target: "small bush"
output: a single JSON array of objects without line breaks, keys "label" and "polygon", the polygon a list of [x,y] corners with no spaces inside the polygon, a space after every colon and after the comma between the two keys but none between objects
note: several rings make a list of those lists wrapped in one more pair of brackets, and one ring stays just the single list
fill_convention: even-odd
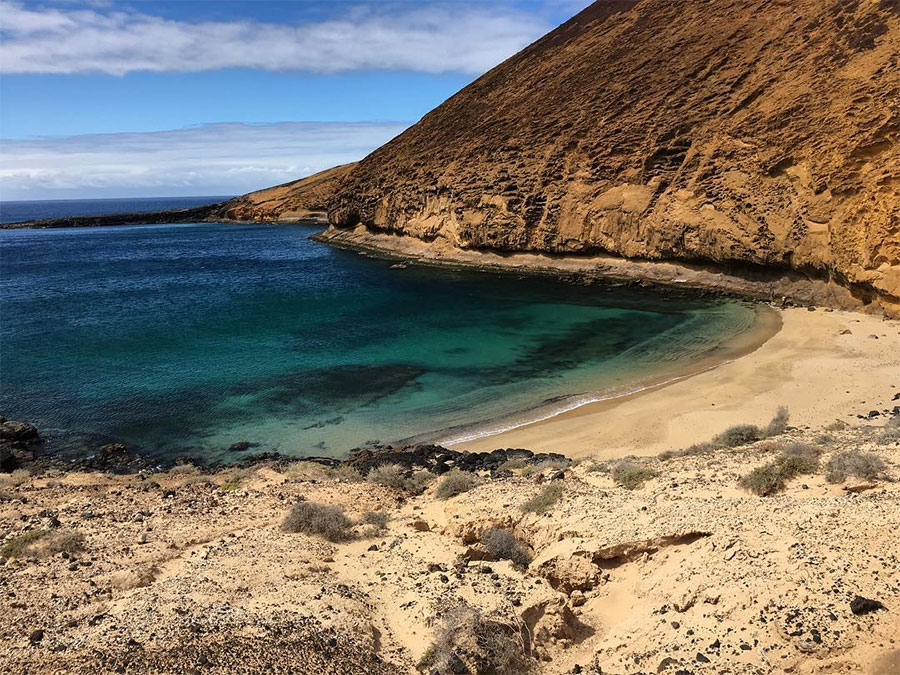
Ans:
[{"label": "small bush", "polygon": [[0,474],[0,485],[7,487],[17,487],[21,485],[29,479],[31,475],[29,471],[25,469],[17,469],[8,474]]},{"label": "small bush", "polygon": [[886,427],[878,437],[877,442],[882,445],[888,445],[900,442],[900,428],[894,427]]},{"label": "small bush", "polygon": [[363,516],[361,520],[362,523],[372,525],[381,530],[385,529],[390,519],[390,515],[384,511],[367,511]]},{"label": "small bush", "polygon": [[612,468],[611,474],[614,481],[626,489],[633,490],[640,488],[648,480],[657,476],[657,472],[644,465],[639,464],[629,459],[625,459],[616,463]]},{"label": "small bush", "polygon": [[533,465],[533,470],[536,472],[540,472],[549,469],[563,470],[568,468],[571,464],[570,460],[564,459],[546,459]]},{"label": "small bush", "polygon": [[441,500],[445,500],[468,491],[477,486],[478,482],[475,476],[469,473],[454,469],[445,475],[438,484],[435,493],[435,497]]},{"label": "small bush", "polygon": [[303,501],[294,505],[282,523],[282,529],[287,532],[321,536],[329,541],[336,542],[345,540],[349,538],[349,530],[352,524],[340,507],[312,502]]},{"label": "small bush", "polygon": [[7,558],[20,558],[28,555],[31,548],[36,542],[49,534],[48,530],[31,530],[9,540],[0,548],[0,556]]},{"label": "small bush", "polygon": [[523,458],[515,458],[513,459],[509,459],[503,462],[497,469],[501,471],[514,471],[523,469],[530,464]]},{"label": "small bush", "polygon": [[41,542],[40,546],[44,554],[49,555],[64,553],[72,555],[82,552],[84,550],[85,540],[83,533],[75,531],[58,531],[52,533]]},{"label": "small bush", "polygon": [[886,424],[886,428],[891,429],[900,429],[900,414],[894,415],[890,418],[888,420]]},{"label": "small bush", "polygon": [[800,443],[795,443],[786,447],[776,459],[761,467],[755,469],[740,479],[739,484],[746,489],[760,496],[771,496],[781,491],[789,480],[798,476],[814,473],[819,468],[819,457],[820,451],[816,447]]},{"label": "small bush", "polygon": [[787,428],[789,420],[789,413],[786,407],[779,407],[777,410],[775,415],[765,429],[765,436],[769,437],[783,434]]},{"label": "small bush", "polygon": [[481,540],[493,560],[509,560],[517,565],[526,566],[531,562],[531,555],[526,545],[516,538],[510,530],[503,528],[489,528],[482,533]]},{"label": "small bush", "polygon": [[328,470],[328,476],[334,480],[340,481],[357,482],[364,480],[357,470],[351,466],[346,464],[340,464]]},{"label": "small bush", "polygon": [[252,469],[246,468],[244,469],[232,469],[227,471],[224,481],[218,485],[222,491],[232,491],[237,490],[241,486],[243,482],[256,472]]},{"label": "small bush", "polygon": [[386,464],[372,469],[368,474],[366,479],[370,482],[394,489],[406,491],[406,470],[398,464]]},{"label": "small bush", "polygon": [[419,668],[430,673],[446,674],[459,672],[498,675],[519,675],[528,672],[533,662],[528,653],[522,625],[518,620],[487,616],[475,608],[465,607],[446,614],[442,624],[436,633],[434,642],[420,661]]},{"label": "small bush", "polygon": [[403,491],[413,495],[421,494],[434,477],[427,471],[419,471],[414,473],[396,464],[378,466],[371,470],[367,477],[367,481],[394,489]]},{"label": "small bush", "polygon": [[762,432],[757,425],[743,424],[730,427],[715,437],[713,441],[721,447],[737,447],[755,442],[763,438]]},{"label": "small bush", "polygon": [[586,471],[590,473],[608,473],[610,468],[607,462],[595,461],[587,467]]},{"label": "small bush", "polygon": [[871,480],[877,478],[886,468],[885,462],[879,457],[872,453],[865,453],[855,450],[837,453],[826,463],[825,474],[826,480],[830,483],[842,483],[850,476]]},{"label": "small bush", "polygon": [[293,463],[288,466],[284,472],[289,479],[297,481],[306,480],[321,480],[329,477],[330,472],[329,467],[319,463],[304,460]]},{"label": "small bush", "polygon": [[559,501],[563,494],[564,488],[561,482],[556,481],[546,485],[540,492],[522,504],[521,508],[525,513],[545,514],[555,504]]}]

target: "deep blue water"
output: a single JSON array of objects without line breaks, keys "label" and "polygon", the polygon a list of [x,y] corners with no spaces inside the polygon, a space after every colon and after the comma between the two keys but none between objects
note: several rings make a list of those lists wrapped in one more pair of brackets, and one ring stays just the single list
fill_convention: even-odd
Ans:
[{"label": "deep blue water", "polygon": [[59,218],[73,216],[87,216],[190,208],[223,201],[230,198],[229,196],[189,196],[183,197],[109,199],[58,200],[32,201],[0,201],[0,223],[8,223],[39,219]]},{"label": "deep blue water", "polygon": [[552,398],[622,389],[702,357],[753,322],[753,309],[736,302],[675,300],[648,293],[568,285],[544,280],[411,266],[404,268],[309,241],[315,227],[296,225],[175,224],[171,225],[0,231],[0,413],[33,422],[81,453],[105,439],[122,440],[156,456],[200,455],[210,459],[240,457],[225,450],[239,440],[260,444],[251,451],[275,450],[294,455],[339,455],[366,441],[389,441],[490,419],[509,419]]}]

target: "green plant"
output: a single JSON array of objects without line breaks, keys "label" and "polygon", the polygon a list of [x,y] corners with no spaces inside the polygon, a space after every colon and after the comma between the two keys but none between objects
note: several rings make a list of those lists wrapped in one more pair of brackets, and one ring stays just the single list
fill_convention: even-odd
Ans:
[{"label": "green plant", "polygon": [[624,459],[615,463],[612,468],[611,474],[614,481],[626,489],[633,490],[640,488],[646,481],[658,476],[657,472],[646,466],[629,459]]},{"label": "green plant", "polygon": [[329,541],[336,542],[345,540],[349,538],[349,529],[353,524],[344,513],[343,509],[337,506],[320,504],[315,502],[302,501],[294,505],[282,523],[282,529],[287,532],[321,536]]},{"label": "green plant", "polygon": [[850,475],[871,481],[884,472],[886,465],[882,459],[873,453],[864,453],[857,450],[838,452],[830,458],[825,467],[825,478],[830,483],[843,483]]},{"label": "green plant", "polygon": [[503,528],[489,528],[482,533],[481,540],[483,544],[493,560],[509,560],[515,564],[523,567],[528,565],[531,561],[531,555],[526,545],[516,538],[510,530]]},{"label": "green plant", "polygon": [[456,468],[444,475],[438,484],[435,493],[435,497],[441,500],[445,500],[468,491],[477,486],[478,482],[475,476],[469,473],[461,471],[457,469]]},{"label": "green plant", "polygon": [[529,513],[542,514],[546,513],[555,503],[559,501],[563,494],[564,488],[562,483],[557,481],[548,484],[537,494],[523,503],[521,507],[522,511]]}]

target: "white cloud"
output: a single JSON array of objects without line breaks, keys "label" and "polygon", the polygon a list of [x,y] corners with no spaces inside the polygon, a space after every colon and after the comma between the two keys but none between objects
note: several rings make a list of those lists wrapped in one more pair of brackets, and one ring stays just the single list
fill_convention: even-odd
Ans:
[{"label": "white cloud", "polygon": [[359,159],[403,130],[406,123],[339,123],[286,122],[261,125],[222,123],[169,131],[103,134],[7,141],[3,141],[0,157],[0,198],[5,200],[139,196],[212,195],[238,194],[292,180],[340,164]]},{"label": "white cloud", "polygon": [[201,71],[233,68],[330,73],[363,69],[412,70],[433,73],[452,71],[481,74],[546,32],[549,27],[537,16],[505,6],[464,4],[406,5],[400,11],[355,7],[342,18],[295,25],[246,21],[188,23],[132,11],[60,8],[33,9],[16,2],[0,0],[0,66],[5,73],[102,73],[121,75],[135,71]]}]

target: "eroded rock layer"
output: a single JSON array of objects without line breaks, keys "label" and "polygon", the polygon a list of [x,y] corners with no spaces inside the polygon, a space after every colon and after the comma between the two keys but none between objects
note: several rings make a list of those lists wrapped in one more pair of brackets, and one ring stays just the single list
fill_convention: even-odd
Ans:
[{"label": "eroded rock layer", "polygon": [[443,239],[457,248],[585,254],[606,252],[631,258],[759,265],[807,273],[848,285],[861,300],[897,307],[900,302],[900,0],[602,0],[476,81],[339,177],[327,205],[332,225],[406,234],[428,241]]}]

